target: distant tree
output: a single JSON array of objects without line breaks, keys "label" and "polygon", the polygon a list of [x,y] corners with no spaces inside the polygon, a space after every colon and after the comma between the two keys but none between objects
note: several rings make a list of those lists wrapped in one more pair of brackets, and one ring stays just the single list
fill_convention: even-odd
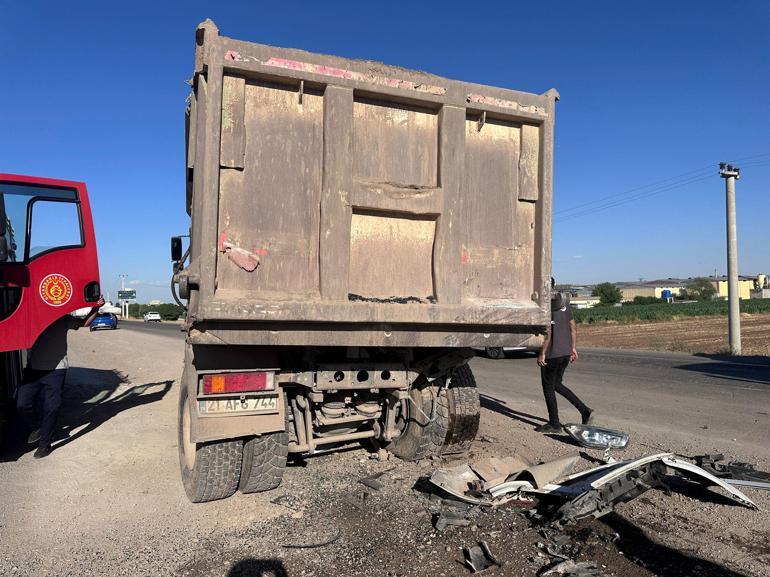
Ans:
[{"label": "distant tree", "polygon": [[704,277],[698,277],[690,280],[683,291],[685,298],[692,300],[704,301],[713,299],[717,295],[717,290],[713,284],[712,281]]},{"label": "distant tree", "polygon": [[595,286],[592,291],[592,296],[599,297],[601,305],[613,305],[620,302],[622,299],[622,292],[613,284],[609,282],[603,282]]},{"label": "distant tree", "polygon": [[181,317],[185,317],[185,310],[181,307],[172,303],[165,303],[157,305],[151,305],[135,303],[129,304],[129,316],[136,318],[140,318],[147,312],[158,312],[163,320],[176,320]]}]

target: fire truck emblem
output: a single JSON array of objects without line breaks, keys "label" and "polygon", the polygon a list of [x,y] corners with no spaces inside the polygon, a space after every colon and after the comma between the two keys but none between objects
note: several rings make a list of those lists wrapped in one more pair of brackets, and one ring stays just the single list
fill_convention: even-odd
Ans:
[{"label": "fire truck emblem", "polygon": [[42,279],[40,286],[40,296],[46,303],[52,306],[61,306],[65,304],[71,299],[72,293],[72,286],[69,280],[64,276],[60,274],[51,274]]}]

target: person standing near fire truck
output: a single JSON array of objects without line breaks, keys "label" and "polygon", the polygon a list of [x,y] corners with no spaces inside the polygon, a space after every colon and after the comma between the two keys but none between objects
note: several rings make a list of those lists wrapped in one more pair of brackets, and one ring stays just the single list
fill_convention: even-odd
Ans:
[{"label": "person standing near fire truck", "polygon": [[[17,407],[24,423],[30,433],[27,440],[29,444],[38,443],[34,458],[44,458],[51,453],[54,434],[62,397],[62,392],[68,367],[67,350],[67,338],[68,332],[91,324],[104,302],[101,298],[84,319],[66,315],[56,320],[42,332],[31,348],[22,383],[18,390]],[[38,398],[42,406],[42,414],[38,418],[35,409]]]}]

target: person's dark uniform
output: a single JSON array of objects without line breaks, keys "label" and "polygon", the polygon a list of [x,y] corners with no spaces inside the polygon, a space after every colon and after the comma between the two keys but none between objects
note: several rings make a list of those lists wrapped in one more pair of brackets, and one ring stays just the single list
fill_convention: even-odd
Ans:
[{"label": "person's dark uniform", "polygon": [[[68,367],[67,350],[67,334],[69,330],[75,330],[87,324],[92,320],[98,307],[95,307],[88,319],[85,320],[66,315],[52,323],[37,339],[31,348],[23,378],[23,384],[18,388],[17,407],[20,415],[30,434],[28,443],[38,442],[38,447],[34,454],[35,458],[45,457],[50,453],[62,397],[62,391]],[[43,408],[38,420],[35,410],[38,399]]]},{"label": "person's dark uniform", "polygon": [[561,432],[556,395],[557,391],[580,411],[582,422],[585,424],[591,421],[593,410],[586,405],[568,388],[562,382],[564,373],[569,363],[577,360],[578,356],[573,335],[576,330],[572,314],[571,308],[561,294],[556,293],[551,302],[552,318],[549,332],[538,359],[541,369],[541,381],[549,418],[549,422],[536,428],[540,432]]}]

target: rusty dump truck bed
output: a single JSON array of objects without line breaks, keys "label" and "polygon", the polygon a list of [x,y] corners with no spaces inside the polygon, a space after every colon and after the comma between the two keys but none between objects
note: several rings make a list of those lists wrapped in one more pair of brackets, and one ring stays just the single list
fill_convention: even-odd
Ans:
[{"label": "rusty dump truck bed", "polygon": [[527,334],[541,333],[549,320],[553,126],[556,91],[538,95],[457,81],[374,62],[347,59],[233,40],[221,35],[210,20],[198,27],[194,87],[188,118],[188,210],[192,216],[190,286],[190,342],[217,344],[379,346],[494,346],[519,344]]}]

